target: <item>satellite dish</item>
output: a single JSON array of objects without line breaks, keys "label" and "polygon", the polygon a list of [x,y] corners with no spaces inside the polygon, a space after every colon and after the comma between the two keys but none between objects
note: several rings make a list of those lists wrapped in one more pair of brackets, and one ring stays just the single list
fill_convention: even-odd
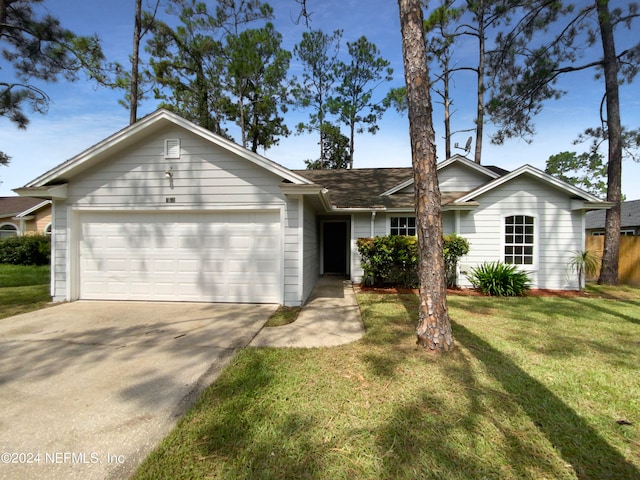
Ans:
[{"label": "satellite dish", "polygon": [[464,148],[460,147],[458,143],[456,142],[454,145],[455,148],[461,149],[465,151],[465,155],[469,153],[471,149],[471,146],[473,138],[471,135],[467,140],[466,144],[465,144]]}]

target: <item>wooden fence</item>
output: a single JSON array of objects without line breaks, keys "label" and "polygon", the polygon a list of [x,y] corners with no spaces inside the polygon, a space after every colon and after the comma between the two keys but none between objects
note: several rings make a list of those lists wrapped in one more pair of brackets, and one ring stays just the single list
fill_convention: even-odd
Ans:
[{"label": "wooden fence", "polygon": [[[619,279],[621,284],[640,286],[640,236],[622,236],[620,246],[619,262],[618,266],[619,270]],[[586,236],[585,249],[595,251],[601,256],[603,251],[604,240],[604,236]],[[599,275],[599,270],[594,278],[597,279]]]}]

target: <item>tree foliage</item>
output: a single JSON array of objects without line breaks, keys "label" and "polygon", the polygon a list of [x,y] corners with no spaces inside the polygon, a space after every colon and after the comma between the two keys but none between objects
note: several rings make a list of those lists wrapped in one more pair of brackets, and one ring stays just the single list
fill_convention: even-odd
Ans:
[{"label": "tree foliage", "polygon": [[147,50],[152,57],[150,61],[151,72],[158,86],[155,90],[155,97],[165,101],[164,106],[171,110],[209,130],[221,135],[225,134],[221,123],[224,118],[225,89],[231,82],[226,81],[225,39],[231,36],[237,36],[248,24],[260,20],[269,20],[272,16],[272,8],[258,0],[218,0],[214,13],[209,10],[206,3],[198,0],[171,0],[166,12],[176,17],[180,24],[174,28],[165,22],[157,21],[153,24],[153,38],[148,42]]},{"label": "tree foliage", "polygon": [[[2,56],[5,61],[0,86],[0,116],[5,117],[20,128],[26,128],[29,122],[28,110],[36,113],[47,114],[50,102],[50,98],[41,86],[43,82],[55,82],[61,79],[75,82],[83,72],[90,78],[101,79],[103,75],[103,53],[97,36],[79,36],[62,26],[59,20],[50,14],[38,15],[35,10],[44,0],[0,0],[0,48]],[[0,153],[0,164],[6,164],[9,158],[6,153]]]},{"label": "tree foliage", "polygon": [[265,150],[278,143],[279,137],[286,136],[290,133],[280,112],[284,113],[287,109],[289,90],[286,78],[291,57],[290,53],[280,47],[283,36],[276,31],[270,22],[260,29],[249,29],[228,37],[225,51],[227,79],[229,87],[230,98],[225,99],[225,113],[241,127],[242,145],[256,152],[260,146]]},{"label": "tree foliage", "polygon": [[380,52],[376,45],[363,36],[354,42],[347,42],[349,62],[339,61],[335,67],[335,76],[338,82],[334,95],[329,100],[330,112],[337,113],[340,121],[347,126],[349,133],[349,168],[353,168],[355,144],[355,133],[362,133],[366,131],[374,135],[378,130],[377,121],[387,109],[383,103],[372,103],[373,91],[384,82],[391,82],[393,71],[389,62],[380,56]]},{"label": "tree foliage", "polygon": [[[618,284],[618,270],[622,161],[622,130],[620,112],[619,87],[621,83],[632,81],[638,72],[640,56],[640,41],[619,53],[615,46],[616,31],[620,28],[630,28],[633,20],[639,16],[637,3],[629,3],[626,10],[610,5],[608,0],[595,0],[578,8],[571,4],[549,0],[528,0],[518,11],[514,23],[497,37],[496,48],[489,60],[494,89],[488,107],[492,119],[499,127],[492,140],[499,144],[512,137],[530,138],[534,133],[534,118],[547,100],[560,98],[566,92],[558,87],[558,79],[566,74],[595,68],[596,78],[604,80],[603,99],[600,112],[608,144],[607,167],[607,199],[614,205],[606,213],[604,251],[599,283]],[[584,60],[587,53],[592,56]]]},{"label": "tree foliage", "polygon": [[299,123],[296,128],[298,132],[319,133],[320,157],[321,162],[326,161],[324,137],[326,133],[324,126],[329,113],[328,101],[332,93],[334,84],[336,80],[335,67],[338,62],[338,56],[342,34],[342,30],[336,30],[331,34],[327,34],[319,30],[312,30],[303,33],[302,39],[294,48],[294,55],[301,63],[303,67],[302,79],[297,84],[293,91],[296,105],[300,108],[311,110],[308,121]]},{"label": "tree foliage", "polygon": [[606,196],[607,186],[607,166],[603,155],[598,152],[580,153],[564,151],[551,156],[547,159],[545,172],[601,198]]},{"label": "tree foliage", "polygon": [[349,140],[345,135],[341,133],[339,126],[326,123],[323,126],[323,144],[324,159],[309,160],[305,160],[306,168],[311,170],[316,169],[345,169],[349,168],[350,156]]}]

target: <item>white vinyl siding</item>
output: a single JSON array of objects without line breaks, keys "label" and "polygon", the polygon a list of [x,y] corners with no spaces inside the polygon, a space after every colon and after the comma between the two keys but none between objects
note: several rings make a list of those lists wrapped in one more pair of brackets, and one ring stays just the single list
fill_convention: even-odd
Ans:
[{"label": "white vinyl siding", "polygon": [[[571,199],[563,192],[557,190],[534,178],[524,175],[494,189],[474,199],[481,204],[474,210],[460,213],[460,234],[470,242],[470,252],[461,261],[461,269],[463,273],[486,261],[504,261],[504,217],[511,215],[527,215],[535,218],[535,264],[519,266],[530,274],[534,288],[563,289],[577,289],[577,283],[568,266],[572,252],[583,249],[582,240],[582,211],[571,211]],[[461,286],[470,286],[465,276],[460,275]]]},{"label": "white vinyl siding", "polygon": [[303,252],[303,284],[302,301],[305,301],[309,296],[320,275],[320,242],[318,228],[318,223],[315,211],[310,206],[306,201],[304,207],[304,216],[303,223],[304,227]]},{"label": "white vinyl siding", "polygon": [[[54,272],[52,276],[52,293],[55,300],[76,300],[87,291],[80,273],[82,267],[78,259],[81,246],[82,227],[88,215],[107,213],[122,217],[124,222],[129,214],[204,215],[211,219],[196,227],[203,231],[216,224],[216,215],[225,215],[231,212],[252,213],[268,210],[277,216],[278,250],[270,253],[270,281],[278,277],[278,294],[274,295],[271,286],[265,289],[266,296],[261,297],[249,294],[244,301],[275,302],[298,306],[301,302],[301,247],[297,200],[292,201],[281,192],[282,177],[207,141],[199,136],[177,126],[168,126],[157,130],[125,148],[113,148],[95,165],[76,175],[69,183],[67,201],[54,201]],[[180,159],[164,159],[165,142],[167,138],[180,139]],[[250,270],[243,280],[245,289],[255,280]],[[172,298],[179,300],[197,299],[198,295],[189,294]],[[202,269],[200,281],[211,285],[211,280]],[[245,234],[247,240],[258,231]],[[205,297],[213,301],[224,296]],[[165,174],[169,169],[173,173],[170,179]],[[226,295],[229,301],[240,296]],[[175,254],[181,255],[179,247]]]},{"label": "white vinyl siding", "polygon": [[[78,206],[183,208],[215,206],[240,206],[251,205],[266,207],[275,204],[284,204],[285,199],[280,190],[281,179],[268,171],[178,127],[163,129],[141,142],[114,154],[110,159],[78,175],[69,185],[68,200]],[[180,138],[181,157],[177,159],[164,159],[164,138]],[[167,204],[166,198],[175,198],[175,204]],[[173,175],[168,179],[165,174],[170,169]]]},{"label": "white vinyl siding", "polygon": [[441,192],[468,192],[490,181],[492,178],[469,167],[456,162],[442,168],[438,172],[439,187]]}]

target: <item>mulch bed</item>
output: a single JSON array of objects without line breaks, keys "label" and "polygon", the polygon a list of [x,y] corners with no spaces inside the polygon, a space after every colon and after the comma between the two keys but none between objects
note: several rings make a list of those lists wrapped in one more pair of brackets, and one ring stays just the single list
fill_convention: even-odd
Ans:
[{"label": "mulch bed", "polygon": [[[590,295],[583,291],[581,292],[573,290],[559,290],[537,289],[531,289],[526,292],[525,296],[534,297],[558,297],[562,298],[589,297]],[[365,293],[394,294],[401,294],[418,293],[418,289],[390,287],[375,287],[359,285],[354,285],[357,291]],[[479,291],[472,289],[447,289],[447,296],[485,296]]]}]

